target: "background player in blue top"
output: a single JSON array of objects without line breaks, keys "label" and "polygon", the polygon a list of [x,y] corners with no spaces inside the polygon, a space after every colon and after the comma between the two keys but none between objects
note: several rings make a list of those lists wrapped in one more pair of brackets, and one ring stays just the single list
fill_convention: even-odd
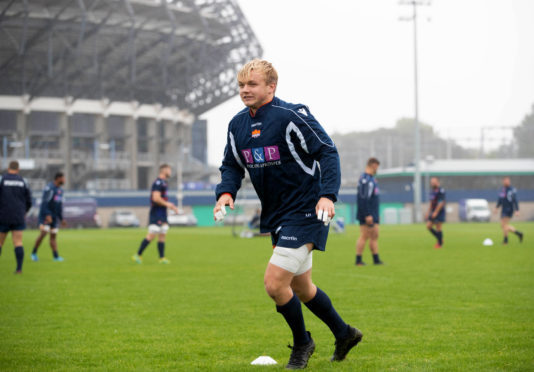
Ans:
[{"label": "background player in blue top", "polygon": [[437,238],[437,242],[434,248],[438,249],[442,247],[443,243],[443,236],[442,225],[445,221],[445,205],[446,201],[444,188],[440,187],[440,180],[436,177],[432,177],[430,181],[431,189],[429,199],[429,208],[426,217],[427,222],[426,225],[427,229]]},{"label": "background player in blue top", "polygon": [[501,225],[504,237],[503,244],[508,244],[508,233],[511,232],[515,234],[519,237],[521,243],[523,239],[523,233],[515,229],[515,227],[509,224],[511,218],[515,215],[519,215],[519,208],[516,189],[511,186],[511,182],[509,177],[504,177],[502,182],[503,186],[499,193],[499,198],[495,210],[496,213],[501,206]]},{"label": "background player in blue top", "polygon": [[54,181],[49,183],[44,189],[41,202],[39,216],[39,222],[40,234],[35,242],[31,257],[33,261],[38,261],[37,251],[41,243],[47,234],[50,233],[49,241],[53,255],[53,260],[59,262],[64,261],[63,257],[59,256],[57,245],[57,236],[59,229],[59,223],[62,227],[66,227],[66,222],[63,218],[63,205],[64,193],[62,187],[65,181],[64,175],[61,171],[55,174]]},{"label": "background player in blue top", "polygon": [[329,326],[336,338],[336,346],[332,361],[343,360],[347,354],[362,338],[361,332],[346,324],[337,313],[327,295],[313,284],[311,277],[312,259],[312,249],[325,250],[329,222],[335,213],[334,205],[340,185],[340,171],[339,158],[336,147],[306,106],[287,103],[274,96],[278,77],[276,71],[268,61],[254,60],[245,65],[238,74],[240,96],[246,107],[231,120],[228,130],[227,144],[221,168],[221,182],[216,189],[215,219],[220,221],[224,217],[226,204],[232,209],[246,169],[262,205],[260,231],[271,233],[274,250],[266,270],[264,280],[266,291],[275,302],[277,311],[283,315],[293,334],[294,344],[287,368],[292,369],[305,368],[309,359],[315,348],[315,344],[305,326],[301,308],[301,301],[318,317]]},{"label": "background player in blue top", "polygon": [[16,260],[17,264],[15,274],[21,274],[24,255],[23,242],[23,231],[26,227],[25,220],[25,215],[32,206],[31,192],[27,183],[19,174],[19,164],[16,160],[9,163],[7,174],[0,176],[0,253],[6,238],[9,231],[11,232]]},{"label": "background player in blue top", "polygon": [[169,228],[167,220],[167,207],[178,213],[177,207],[172,203],[168,201],[167,189],[168,187],[167,182],[171,175],[171,167],[167,164],[162,164],[159,168],[159,175],[152,185],[151,191],[148,233],[141,243],[137,253],[131,259],[140,264],[142,263],[142,253],[152,240],[158,235],[158,244],[159,262],[162,264],[169,264],[170,262],[165,256],[165,245],[166,235]]},{"label": "background player in blue top", "polygon": [[356,244],[356,266],[364,266],[365,264],[362,260],[362,254],[368,239],[369,241],[369,246],[373,256],[373,261],[375,265],[380,265],[384,263],[379,259],[378,247],[379,225],[379,191],[377,183],[374,177],[376,174],[380,164],[377,158],[371,157],[367,163],[365,171],[359,178],[357,190],[357,218],[360,224],[360,235]]}]

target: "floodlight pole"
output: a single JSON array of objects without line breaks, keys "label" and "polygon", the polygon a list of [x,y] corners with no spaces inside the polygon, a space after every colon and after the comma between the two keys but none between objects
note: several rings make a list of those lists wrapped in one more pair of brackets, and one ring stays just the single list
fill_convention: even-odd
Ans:
[{"label": "floodlight pole", "polygon": [[183,146],[183,142],[181,138],[178,143],[178,157],[176,173],[177,173],[177,208],[181,211],[183,207],[183,159],[184,155]]},{"label": "floodlight pole", "polygon": [[421,157],[420,130],[418,92],[418,60],[417,25],[417,6],[422,5],[429,5],[429,2],[425,2],[413,0],[412,1],[400,2],[401,5],[411,5],[413,10],[411,21],[413,21],[413,34],[414,68],[414,122],[415,126],[414,135],[414,173],[413,188],[414,210],[414,218],[416,223],[422,222],[421,197],[422,192],[420,163]]},{"label": "floodlight pole", "polygon": [[413,29],[414,51],[414,110],[415,132],[415,154],[414,158],[415,163],[414,180],[414,210],[415,222],[418,223],[422,222],[421,199],[421,179],[420,164],[421,154],[419,113],[418,96],[418,60],[417,37],[417,6],[415,1],[413,1]]}]

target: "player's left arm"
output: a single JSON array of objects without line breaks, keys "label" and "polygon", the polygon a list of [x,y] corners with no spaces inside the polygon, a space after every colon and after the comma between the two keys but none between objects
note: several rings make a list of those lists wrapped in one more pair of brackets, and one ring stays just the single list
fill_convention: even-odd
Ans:
[{"label": "player's left arm", "polygon": [[59,202],[56,207],[56,212],[58,217],[61,222],[61,226],[64,227],[68,226],[67,225],[67,221],[63,218],[63,200]]},{"label": "player's left arm", "polygon": [[516,215],[519,215],[519,208],[517,196],[517,192],[515,188],[512,195],[512,201],[513,209]]},{"label": "player's left arm", "polygon": [[433,216],[433,218],[437,217],[438,215],[444,207],[445,205],[445,192],[443,191],[441,191],[439,196],[438,197],[438,203],[436,207],[432,216]]},{"label": "player's left arm", "polygon": [[320,197],[316,207],[316,212],[323,211],[327,213],[329,218],[333,218],[335,214],[334,204],[337,200],[340,184],[341,177],[340,172],[340,161],[336,146],[332,140],[327,134],[323,128],[312,115],[306,107],[302,106],[299,110],[303,110],[308,115],[300,114],[294,111],[291,120],[297,127],[302,134],[301,145],[311,156],[315,160],[319,162],[321,172]]},{"label": "player's left arm", "polygon": [[26,209],[26,213],[29,211],[32,206],[32,203],[31,190],[26,180],[24,178],[25,189],[24,191],[25,195]]}]

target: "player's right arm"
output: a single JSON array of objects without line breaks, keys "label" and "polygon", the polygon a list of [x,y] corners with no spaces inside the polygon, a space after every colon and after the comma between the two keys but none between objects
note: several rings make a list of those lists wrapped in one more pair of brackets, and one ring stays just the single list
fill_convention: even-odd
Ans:
[{"label": "player's right arm", "polygon": [[[359,181],[358,190],[359,197],[362,202],[359,203],[357,207],[361,209],[361,215],[365,216],[366,222],[368,224],[372,224],[372,217],[370,213],[370,190],[372,193],[372,186],[366,178],[361,177]],[[370,218],[370,222],[369,220],[368,216]]]},{"label": "player's right arm", "polygon": [[48,224],[52,222],[52,212],[48,203],[52,200],[54,192],[52,188],[51,187],[47,185],[44,190],[43,193],[41,203],[41,209],[45,217],[45,222]]},{"label": "player's right arm", "polygon": [[155,203],[159,205],[164,207],[169,208],[178,213],[178,210],[176,206],[171,202],[167,201],[161,197],[161,191],[157,190],[153,190],[151,194],[151,200]]},{"label": "player's right arm", "polygon": [[497,213],[499,208],[503,203],[503,199],[505,199],[501,196],[503,195],[499,195],[499,196],[494,212]]},{"label": "player's right arm", "polygon": [[228,205],[232,209],[234,209],[234,203],[237,193],[241,186],[242,179],[244,178],[244,167],[238,155],[234,137],[230,129],[228,132],[227,142],[221,167],[219,169],[221,173],[221,181],[217,186],[215,192],[217,201],[213,211],[215,220],[221,220],[221,214],[218,215],[219,211],[224,218],[225,213],[224,206]]}]

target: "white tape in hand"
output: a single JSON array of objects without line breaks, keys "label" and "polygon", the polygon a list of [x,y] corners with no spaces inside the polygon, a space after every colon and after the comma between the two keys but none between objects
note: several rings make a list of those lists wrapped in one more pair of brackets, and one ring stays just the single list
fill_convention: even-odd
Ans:
[{"label": "white tape in hand", "polygon": [[323,221],[325,226],[328,226],[329,222],[330,224],[331,218],[329,216],[328,212],[326,211],[327,210],[323,211],[323,216],[322,221]]},{"label": "white tape in hand", "polygon": [[317,219],[323,222],[325,226],[328,226],[331,220],[331,217],[329,217],[328,212],[329,211],[323,210],[318,210],[317,215]]},{"label": "white tape in hand", "polygon": [[220,210],[215,213],[215,218],[217,222],[223,221],[227,213],[224,205],[222,205]]}]

